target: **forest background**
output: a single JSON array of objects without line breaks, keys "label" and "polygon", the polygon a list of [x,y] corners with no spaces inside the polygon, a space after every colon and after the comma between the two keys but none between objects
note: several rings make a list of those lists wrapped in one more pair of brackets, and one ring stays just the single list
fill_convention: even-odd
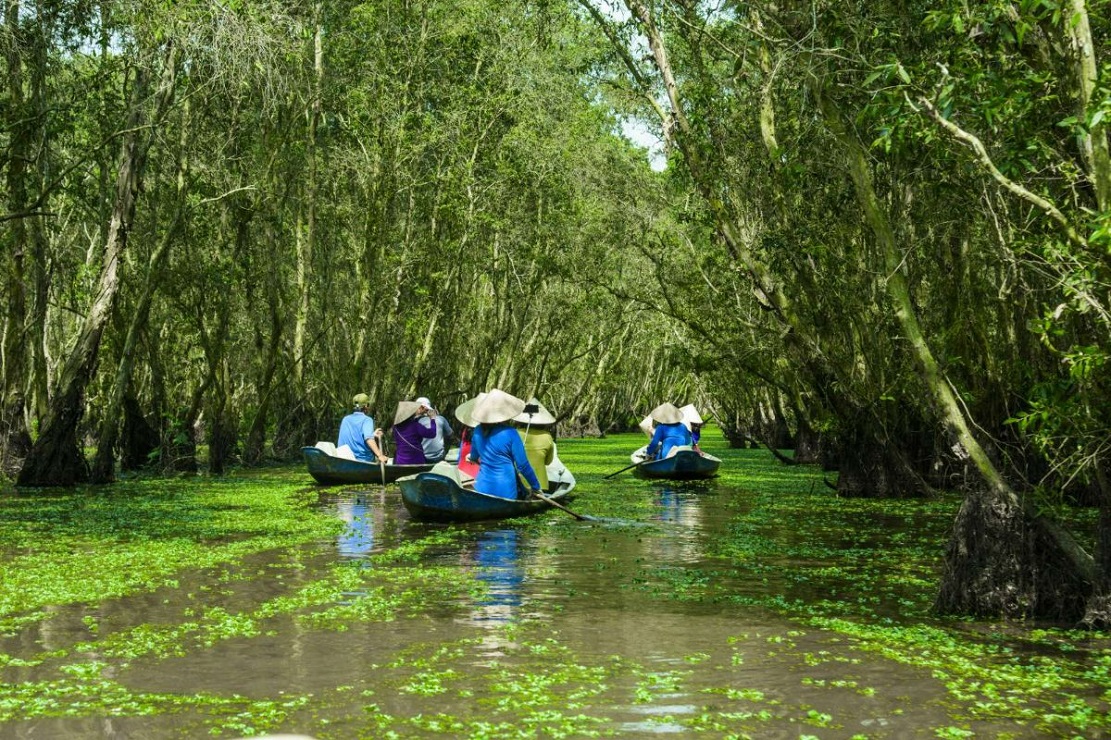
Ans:
[{"label": "forest background", "polygon": [[[736,444],[762,443],[791,462],[822,462],[838,495],[925,496],[941,488],[964,490],[936,606],[943,613],[1054,617],[1106,626],[1111,618],[1110,377],[1111,164],[1105,119],[1111,108],[1108,5],[1075,0],[883,2],[524,2],[495,0],[350,2],[7,0],[0,40],[6,65],[0,138],[3,333],[0,453],[8,479],[26,487],[110,482],[120,470],[197,471],[197,444],[206,445],[208,471],[296,457],[300,445],[331,437],[354,392],[367,392],[381,418],[401,399],[425,394],[444,408],[491,386],[543,399],[568,435],[627,428],[661,400],[696,401]],[[1056,522],[1056,506],[1097,507],[1100,531],[1086,549]],[[622,133],[630,123],[659,137],[658,166]]]}]

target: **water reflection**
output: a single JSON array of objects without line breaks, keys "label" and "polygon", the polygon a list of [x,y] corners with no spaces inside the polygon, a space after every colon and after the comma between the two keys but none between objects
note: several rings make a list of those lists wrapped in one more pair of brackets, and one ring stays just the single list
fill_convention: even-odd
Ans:
[{"label": "water reflection", "polygon": [[364,557],[372,550],[374,543],[374,527],[370,506],[365,497],[358,496],[351,500],[337,502],[337,514],[346,526],[337,539],[336,545],[339,554],[348,557]]},{"label": "water reflection", "polygon": [[675,536],[662,538],[653,542],[649,548],[655,556],[666,562],[694,562],[702,557],[701,538],[700,534],[703,523],[701,495],[703,489],[692,489],[676,486],[667,486],[654,491],[656,511],[653,518],[658,521],[679,525],[686,531],[679,532]]},{"label": "water reflection", "polygon": [[520,562],[520,532],[514,529],[498,529],[483,531],[476,539],[474,561],[480,569],[477,578],[489,585],[486,597],[475,604],[474,620],[478,622],[506,622],[514,618],[522,602],[521,587],[524,577],[524,570]]}]

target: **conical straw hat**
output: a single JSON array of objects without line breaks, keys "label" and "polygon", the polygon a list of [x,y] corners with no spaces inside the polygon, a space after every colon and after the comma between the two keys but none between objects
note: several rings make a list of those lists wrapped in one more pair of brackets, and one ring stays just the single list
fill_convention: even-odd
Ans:
[{"label": "conical straw hat", "polygon": [[656,423],[663,424],[678,423],[683,420],[683,415],[681,411],[670,402],[665,402],[651,411],[650,416]]},{"label": "conical straw hat", "polygon": [[470,417],[477,423],[500,423],[512,419],[523,411],[526,404],[520,399],[499,389],[493,389],[480,401],[476,404]]},{"label": "conical straw hat", "polygon": [[486,392],[482,392],[476,396],[465,401],[457,406],[454,413],[457,419],[463,424],[469,427],[474,427],[477,423],[472,419],[471,415],[476,404],[487,396]]},{"label": "conical straw hat", "polygon": [[402,401],[398,403],[393,422],[396,425],[414,416],[420,408],[420,404],[413,401]]},{"label": "conical straw hat", "polygon": [[680,408],[680,412],[682,413],[684,422],[691,424],[704,424],[703,420],[699,413],[693,404],[689,404]]},{"label": "conical straw hat", "polygon": [[527,424],[538,425],[546,425],[556,423],[556,418],[540,403],[536,397],[532,397],[525,406],[536,405],[539,410],[531,414],[525,411],[514,417],[514,421]]},{"label": "conical straw hat", "polygon": [[646,416],[638,425],[641,430],[647,435],[651,436],[653,433],[654,424],[651,416]]}]

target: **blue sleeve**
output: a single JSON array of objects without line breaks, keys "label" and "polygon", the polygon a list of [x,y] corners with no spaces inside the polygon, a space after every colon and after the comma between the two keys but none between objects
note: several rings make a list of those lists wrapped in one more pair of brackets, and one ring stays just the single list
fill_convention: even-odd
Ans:
[{"label": "blue sleeve", "polygon": [[362,439],[366,440],[374,436],[374,422],[372,418],[368,416],[363,421],[361,429]]},{"label": "blue sleeve", "polygon": [[646,452],[649,456],[653,456],[655,452],[658,448],[664,435],[665,428],[664,425],[656,425],[652,438],[647,448]]},{"label": "blue sleeve", "polygon": [[485,442],[484,435],[479,427],[473,429],[471,437],[471,449],[469,455],[473,460],[480,462]]},{"label": "blue sleeve", "polygon": [[518,434],[514,431],[510,443],[511,453],[519,473],[523,475],[529,484],[532,490],[537,490],[541,488],[538,478],[527,457],[526,451],[523,442]]}]

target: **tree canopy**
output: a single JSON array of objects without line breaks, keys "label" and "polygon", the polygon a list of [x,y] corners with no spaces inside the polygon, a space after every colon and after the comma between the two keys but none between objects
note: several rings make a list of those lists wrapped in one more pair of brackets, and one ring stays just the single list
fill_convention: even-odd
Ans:
[{"label": "tree canopy", "polygon": [[[426,395],[445,408],[492,386],[543,399],[568,434],[627,428],[661,400],[695,401],[739,444],[762,442],[788,462],[822,462],[843,495],[922,496],[944,487],[967,490],[937,608],[962,613],[1087,615],[1092,624],[1107,620],[1111,577],[1109,302],[1111,171],[1105,120],[1110,109],[1107,8],[1077,0],[876,3],[518,2],[382,2],[84,3],[13,0],[4,9],[3,249],[2,450],[6,472],[25,486],[112,480],[120,466],[196,471],[198,445],[206,445],[208,470],[295,456],[300,446],[329,438],[354,393],[366,392],[383,418],[400,399]],[[1103,521],[1097,553],[1087,554],[1044,514],[1061,500],[1098,507]],[[629,121],[660,138],[667,161],[661,170],[622,131]]]}]

